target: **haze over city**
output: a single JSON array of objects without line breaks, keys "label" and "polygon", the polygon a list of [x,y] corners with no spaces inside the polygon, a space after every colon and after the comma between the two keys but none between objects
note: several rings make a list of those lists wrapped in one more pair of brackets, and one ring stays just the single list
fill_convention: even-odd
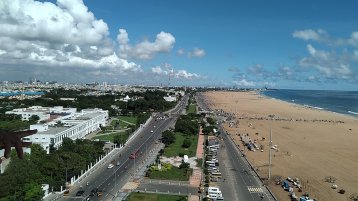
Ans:
[{"label": "haze over city", "polygon": [[42,80],[77,83],[100,82],[127,84],[176,85],[197,86],[211,86],[251,88],[269,87],[274,88],[358,90],[358,41],[356,1],[272,1],[132,1],[104,1],[61,0],[55,1],[13,0],[0,1],[0,81],[28,80],[35,77]]}]

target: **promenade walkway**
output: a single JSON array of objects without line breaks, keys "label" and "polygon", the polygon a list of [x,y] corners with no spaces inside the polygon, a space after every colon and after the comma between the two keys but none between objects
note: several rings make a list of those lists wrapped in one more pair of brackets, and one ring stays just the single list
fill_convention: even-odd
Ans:
[{"label": "promenade walkway", "polygon": [[[202,169],[199,167],[194,167],[193,170],[193,172],[190,178],[189,177],[189,182],[191,186],[200,187],[200,185],[202,177]],[[203,150],[204,136],[202,132],[202,128],[200,127],[199,131],[198,142],[197,146],[196,155],[197,159],[203,159]]]}]

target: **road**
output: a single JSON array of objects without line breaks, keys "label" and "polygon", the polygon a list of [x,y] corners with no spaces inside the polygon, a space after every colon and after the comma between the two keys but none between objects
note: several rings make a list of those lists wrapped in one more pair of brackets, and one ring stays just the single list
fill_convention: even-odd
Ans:
[{"label": "road", "polygon": [[[100,200],[112,200],[118,192],[134,173],[138,168],[139,163],[143,162],[148,154],[154,154],[149,151],[154,147],[155,143],[161,135],[162,132],[166,130],[175,123],[176,119],[182,112],[184,110],[188,100],[188,96],[184,96],[174,109],[169,112],[158,114],[144,127],[141,130],[136,136],[121,149],[112,154],[106,163],[99,168],[93,173],[71,189],[70,195],[62,198],[63,201],[78,200],[91,200],[95,201]],[[97,188],[103,191],[103,195],[100,197],[95,196],[89,197],[91,189]],[[121,165],[108,169],[108,166],[112,160],[119,161]],[[76,197],[75,194],[80,189],[80,185],[84,191],[84,195]],[[139,156],[134,159],[130,159],[129,156],[133,153],[138,151]],[[87,182],[90,184],[87,186]],[[162,119],[156,118],[161,117]]]},{"label": "road", "polygon": [[[273,201],[275,200],[268,191],[263,185],[261,181],[257,176],[241,153],[238,148],[234,143],[229,137],[224,130],[220,124],[218,128],[222,138],[220,151],[218,159],[220,163],[219,169],[225,179],[224,181],[219,184],[221,190],[225,199],[225,200],[246,201]],[[203,97],[199,94],[196,99],[199,105],[203,110],[210,111]]]}]

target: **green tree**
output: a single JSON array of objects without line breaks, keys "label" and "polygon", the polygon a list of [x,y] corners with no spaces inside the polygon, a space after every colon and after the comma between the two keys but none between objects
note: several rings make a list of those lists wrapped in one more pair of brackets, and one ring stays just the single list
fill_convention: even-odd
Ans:
[{"label": "green tree", "polygon": [[167,130],[163,132],[162,135],[162,142],[167,146],[175,142],[175,138],[176,140],[174,132],[170,131],[171,130]]},{"label": "green tree", "polygon": [[41,118],[37,115],[32,115],[29,119],[29,123],[32,124],[36,124],[40,119]]},{"label": "green tree", "polygon": [[25,194],[24,201],[30,201],[41,200],[44,195],[44,192],[42,190],[41,185],[38,184],[34,182],[30,182],[32,183],[25,184]]},{"label": "green tree", "polygon": [[75,149],[75,145],[72,139],[65,137],[67,138],[63,138],[63,140],[62,144],[60,148],[60,150],[67,151],[73,151],[71,150]]},{"label": "green tree", "polygon": [[216,122],[213,118],[209,117],[207,117],[207,122],[212,125],[216,124]]},{"label": "green tree", "polygon": [[126,134],[117,134],[119,135],[115,135],[113,139],[113,142],[118,145],[123,144],[125,143],[127,139],[126,140],[126,136],[123,136]]},{"label": "green tree", "polygon": [[185,148],[189,148],[191,146],[192,142],[190,139],[185,139],[183,142],[182,147]]},{"label": "green tree", "polygon": [[198,132],[198,121],[194,118],[192,116],[186,115],[182,115],[177,121],[175,125],[175,131],[185,133],[183,134],[192,135],[196,135]]}]

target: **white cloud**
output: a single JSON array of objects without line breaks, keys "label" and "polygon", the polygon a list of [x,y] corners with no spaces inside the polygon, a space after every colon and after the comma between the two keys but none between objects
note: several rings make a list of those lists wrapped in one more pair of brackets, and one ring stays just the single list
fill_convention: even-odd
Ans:
[{"label": "white cloud", "polygon": [[172,77],[173,78],[179,79],[192,80],[201,78],[203,77],[195,73],[191,73],[186,71],[187,70],[174,70],[171,66],[170,64],[165,64],[162,66],[158,66],[151,68],[152,73],[155,75],[163,76],[163,75]]},{"label": "white cloud", "polygon": [[351,65],[354,65],[354,54],[350,54],[349,52],[345,52],[341,54],[337,54],[334,52],[330,52],[322,50],[318,50],[311,45],[307,44],[307,49],[309,56],[301,58],[298,63],[298,65],[307,69],[312,68],[316,70],[320,73],[322,77],[329,79],[341,79],[351,81],[358,81],[358,78]]},{"label": "white cloud", "polygon": [[255,64],[255,65],[248,67],[247,71],[248,73],[248,74],[256,76],[263,76],[268,73],[264,68],[262,64]]},{"label": "white cloud", "polygon": [[348,43],[353,46],[358,47],[358,31],[356,31],[352,33],[350,38],[348,39]]},{"label": "white cloud", "polygon": [[182,78],[192,80],[192,79],[196,79],[200,78],[200,75],[199,75],[195,73],[190,73],[185,70],[179,70],[173,75],[177,78]]},{"label": "white cloud", "polygon": [[108,25],[102,19],[96,19],[93,13],[88,10],[82,0],[58,0],[56,4],[31,0],[2,0],[0,3],[0,64],[21,65],[28,64],[31,66],[53,67],[93,68],[116,69],[116,72],[124,72],[129,71],[138,72],[142,71],[141,66],[118,57],[114,52],[114,43],[109,37]]},{"label": "white cloud", "polygon": [[185,54],[185,50],[182,48],[181,48],[177,50],[177,54],[180,55],[184,55]]},{"label": "white cloud", "polygon": [[294,38],[298,38],[306,41],[310,41],[321,42],[328,45],[335,46],[349,46],[358,47],[358,31],[356,31],[352,32],[349,38],[336,38],[330,37],[326,31],[321,29],[315,30],[309,29],[305,29],[307,30],[301,30],[293,32],[292,35]]},{"label": "white cloud", "polygon": [[188,56],[191,57],[204,57],[206,54],[205,50],[200,48],[195,48],[190,52],[188,52]]},{"label": "white cloud", "polygon": [[175,39],[173,35],[169,33],[163,32],[163,31],[156,35],[156,38],[154,42],[151,42],[147,40],[142,41],[138,43],[134,46],[132,46],[128,43],[129,39],[127,31],[124,29],[119,29],[119,33],[117,36],[117,40],[119,44],[119,52],[121,57],[124,58],[133,58],[146,60],[151,59],[158,53],[163,53],[168,52],[173,48],[175,41]]},{"label": "white cloud", "polygon": [[245,79],[240,79],[242,80],[237,80],[233,81],[234,83],[235,84],[242,87],[254,87],[256,84],[252,81],[248,81]]},{"label": "white cloud", "polygon": [[100,44],[109,34],[107,24],[101,20],[97,20],[94,16],[92,12],[89,12],[87,7],[83,4],[82,0],[58,0],[57,5],[47,2],[43,3],[38,1],[28,0],[3,0],[0,7],[0,14],[1,18],[0,29],[0,35],[4,37],[9,37],[17,40],[32,41],[45,41],[54,43],[88,44]]},{"label": "white cloud", "polygon": [[305,40],[306,41],[311,40],[315,41],[319,41],[326,40],[327,38],[327,34],[324,30],[320,29],[316,30],[308,29],[304,29],[306,30],[301,30],[293,32],[292,35],[293,37]]},{"label": "white cloud", "polygon": [[168,75],[169,73],[169,71],[164,70],[159,66],[154,67],[152,69],[152,73],[160,75]]}]

